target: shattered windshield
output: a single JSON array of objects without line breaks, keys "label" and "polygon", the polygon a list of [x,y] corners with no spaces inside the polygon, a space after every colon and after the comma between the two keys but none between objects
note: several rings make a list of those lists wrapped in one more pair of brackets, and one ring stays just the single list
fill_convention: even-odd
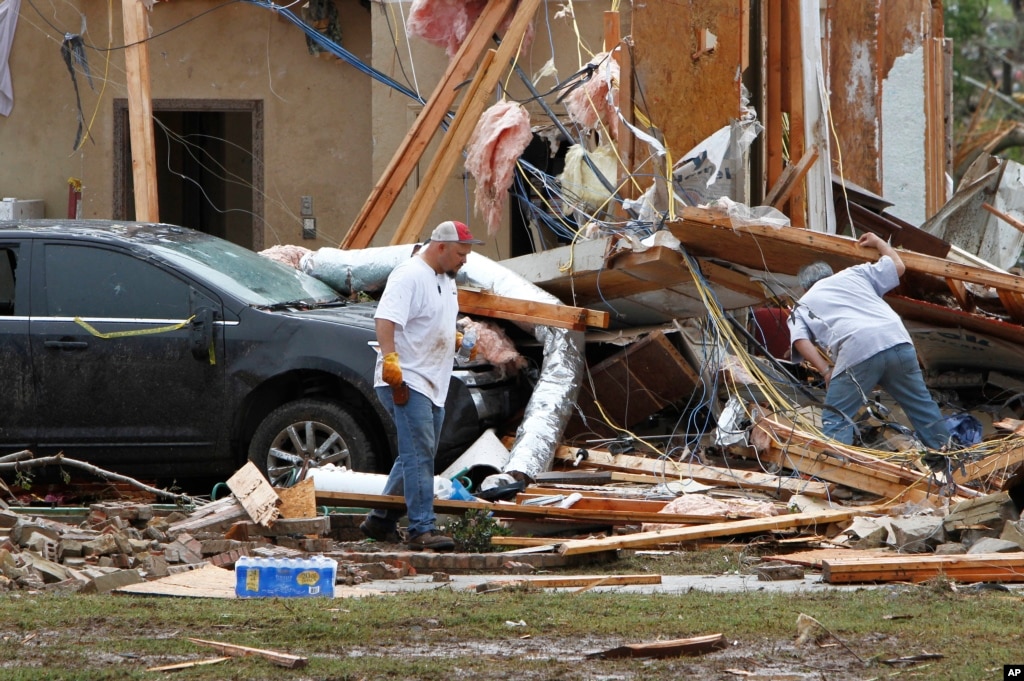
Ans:
[{"label": "shattered windshield", "polygon": [[285,304],[321,305],[339,300],[338,294],[324,283],[296,269],[261,256],[245,248],[222,239],[210,238],[194,238],[179,240],[164,239],[146,245],[164,258],[221,287],[247,304],[259,307],[280,306]]}]

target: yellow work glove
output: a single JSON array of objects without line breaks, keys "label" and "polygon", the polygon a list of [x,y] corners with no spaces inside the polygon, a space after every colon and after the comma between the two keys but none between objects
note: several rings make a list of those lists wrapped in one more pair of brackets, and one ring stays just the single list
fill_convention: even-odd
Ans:
[{"label": "yellow work glove", "polygon": [[385,355],[383,359],[382,372],[382,380],[393,388],[400,386],[403,382],[403,377],[397,352],[392,352]]}]

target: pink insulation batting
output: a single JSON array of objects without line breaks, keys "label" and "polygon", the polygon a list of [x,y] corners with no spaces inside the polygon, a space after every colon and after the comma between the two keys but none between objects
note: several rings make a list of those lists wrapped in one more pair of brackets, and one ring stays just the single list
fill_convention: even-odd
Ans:
[{"label": "pink insulation batting", "polygon": [[[444,48],[449,58],[454,57],[486,5],[486,0],[414,0],[406,24],[409,35],[418,37],[434,45]],[[520,55],[533,43],[534,29],[532,23],[527,28],[520,49]],[[515,13],[509,13],[504,20],[498,32],[504,35]]]},{"label": "pink insulation batting", "polygon": [[289,265],[297,269],[301,269],[301,259],[312,252],[308,249],[300,246],[290,245],[275,245],[259,252],[260,255],[284,264]]},{"label": "pink insulation batting", "polygon": [[491,322],[474,320],[464,316],[459,322],[464,331],[471,329],[477,334],[477,358],[486,360],[499,369],[503,376],[511,376],[517,373],[527,365],[527,360],[519,353],[514,344],[501,327]]},{"label": "pink insulation batting", "polygon": [[[695,515],[728,517],[732,516],[751,517],[771,517],[777,515],[778,511],[772,503],[748,499],[731,499],[721,500],[702,494],[684,494],[667,503],[659,513],[686,515]],[[643,532],[671,529],[680,525],[671,523],[642,523]]]},{"label": "pink insulation batting", "polygon": [[581,85],[570,91],[563,102],[570,119],[584,128],[601,132],[612,140],[618,140],[618,118],[616,110],[618,101],[619,77],[619,65],[607,52],[595,56],[588,64],[596,66],[593,74]]},{"label": "pink insulation batting", "polygon": [[468,144],[465,167],[473,176],[476,181],[475,206],[476,212],[482,214],[488,227],[488,234],[493,235],[500,227],[506,197],[513,180],[516,163],[532,139],[529,112],[517,102],[503,101],[492,106],[483,113]]},{"label": "pink insulation batting", "polygon": [[421,38],[432,44],[445,49],[448,56],[453,58],[486,4],[486,0],[414,0],[406,24],[407,31],[412,36]]}]

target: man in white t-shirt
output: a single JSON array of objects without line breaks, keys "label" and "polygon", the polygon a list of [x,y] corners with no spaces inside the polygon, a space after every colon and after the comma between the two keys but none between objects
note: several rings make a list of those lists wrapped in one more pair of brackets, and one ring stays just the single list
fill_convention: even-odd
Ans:
[{"label": "man in white t-shirt", "polygon": [[[456,320],[459,308],[455,276],[465,263],[473,245],[484,243],[474,238],[466,225],[456,221],[445,221],[434,229],[426,245],[391,272],[375,315],[376,332],[380,351],[375,372],[375,387],[379,400],[392,414],[397,429],[398,453],[382,494],[404,496],[408,515],[407,544],[412,549],[453,550],[454,541],[437,532],[434,510],[434,459],[444,417],[444,407],[457,348]],[[367,537],[382,541],[395,535],[401,511],[373,510],[359,527]]]},{"label": "man in white t-shirt", "polygon": [[[853,442],[855,415],[868,400],[867,395],[879,384],[897,401],[912,424],[919,439],[929,448],[939,449],[948,444],[950,436],[944,417],[927,389],[911,338],[900,318],[882,298],[898,285],[905,266],[897,251],[889,243],[872,233],[866,233],[858,241],[858,246],[874,248],[882,255],[876,262],[857,265],[833,274],[828,263],[816,262],[802,268],[798,276],[800,285],[806,292],[798,301],[788,320],[794,362],[807,359],[824,378],[827,387],[822,422],[823,434],[848,444]],[[832,367],[817,349],[816,345],[826,350],[834,363]]]}]

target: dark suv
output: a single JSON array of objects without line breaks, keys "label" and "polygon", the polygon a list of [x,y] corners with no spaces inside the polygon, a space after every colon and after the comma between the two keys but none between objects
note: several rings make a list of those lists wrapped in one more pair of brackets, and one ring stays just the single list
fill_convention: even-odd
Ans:
[{"label": "dark suv", "polygon": [[[184,228],[161,224],[47,220],[0,223],[0,376],[0,451],[30,449],[39,454],[60,452],[124,474],[162,482],[225,479],[249,458],[277,485],[294,484],[305,467],[332,463],[363,471],[387,471],[394,454],[394,426],[371,389],[375,356],[372,304],[349,304],[323,282],[219,238]],[[456,371],[448,397],[446,423],[438,458],[439,470],[472,443],[484,428],[495,424],[512,402],[504,385],[480,368]]]}]

